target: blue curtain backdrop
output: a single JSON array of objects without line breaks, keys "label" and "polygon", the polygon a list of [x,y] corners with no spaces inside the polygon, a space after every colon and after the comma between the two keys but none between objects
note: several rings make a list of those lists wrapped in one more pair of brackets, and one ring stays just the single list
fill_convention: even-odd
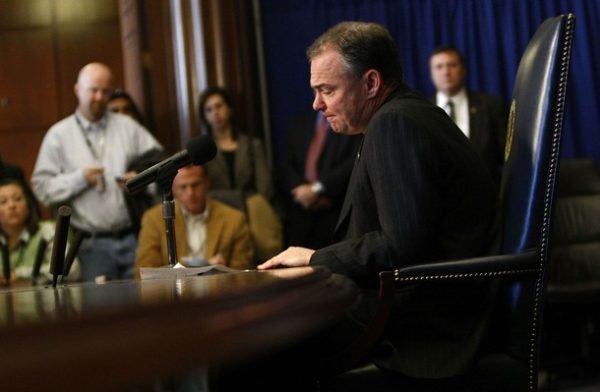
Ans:
[{"label": "blue curtain backdrop", "polygon": [[269,97],[275,154],[279,163],[282,157],[287,126],[294,117],[312,108],[312,93],[309,87],[309,66],[304,51],[317,36],[336,23],[345,20],[371,21],[385,25],[396,39],[407,84],[429,96],[434,90],[429,78],[428,57],[434,48],[442,44],[454,45],[465,54],[468,68],[467,88],[503,97],[508,105],[520,57],[533,33],[546,18],[569,12],[576,14],[576,24],[568,89],[568,95],[562,153],[566,157],[591,157],[600,163],[600,116],[599,112],[600,72],[600,0],[348,0],[261,0],[262,23]]}]

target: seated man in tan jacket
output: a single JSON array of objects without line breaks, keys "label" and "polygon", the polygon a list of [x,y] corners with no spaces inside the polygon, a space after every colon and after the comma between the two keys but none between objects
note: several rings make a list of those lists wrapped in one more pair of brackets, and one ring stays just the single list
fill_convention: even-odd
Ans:
[{"label": "seated man in tan jacket", "polygon": [[[222,264],[232,268],[243,269],[253,268],[254,248],[244,214],[240,211],[226,205],[207,196],[210,180],[203,167],[190,165],[179,169],[173,183],[173,193],[175,201],[175,232],[178,260],[187,257],[206,260],[210,264]],[[136,254],[135,267],[135,276],[139,278],[140,267],[158,267],[168,264],[168,254],[164,220],[162,214],[162,205],[159,204],[148,210],[143,216]]]}]

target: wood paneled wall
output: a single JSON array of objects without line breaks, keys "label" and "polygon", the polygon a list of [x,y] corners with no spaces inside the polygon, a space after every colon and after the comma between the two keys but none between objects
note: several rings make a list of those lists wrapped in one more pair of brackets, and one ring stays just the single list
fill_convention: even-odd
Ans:
[{"label": "wood paneled wall", "polygon": [[[31,174],[43,136],[51,125],[73,112],[77,103],[73,88],[79,68],[92,61],[99,61],[111,66],[115,77],[115,86],[134,89],[149,128],[170,153],[181,149],[175,82],[171,11],[171,0],[0,0],[0,155],[3,160],[22,166],[29,179]],[[237,122],[243,131],[261,137],[263,133],[263,125],[252,1],[226,0],[181,0],[184,10],[182,23],[188,23],[190,2],[198,2],[202,12],[203,37],[193,37],[203,40],[206,52],[206,67],[209,86],[217,85],[229,88],[235,101]],[[196,104],[189,108],[193,126],[192,135],[200,133]],[[191,86],[189,102],[197,103],[201,86]],[[188,40],[187,61],[191,61],[193,48]],[[131,45],[127,40],[131,34],[136,34],[136,45]],[[193,75],[189,75],[190,81],[197,82]],[[194,34],[189,28],[185,34]],[[132,67],[131,58],[137,59]],[[129,77],[125,80],[125,68]]]},{"label": "wood paneled wall", "polygon": [[29,179],[31,174],[43,136],[51,125],[74,111],[77,103],[73,90],[79,68],[92,61],[102,61],[113,69],[116,85],[123,85],[122,59],[117,0],[1,0],[0,5],[0,154],[3,160],[22,166]]},{"label": "wood paneled wall", "polygon": [[206,56],[207,78],[210,86],[218,85],[226,88],[231,91],[236,104],[236,114],[239,125],[243,132],[259,137],[263,137],[264,125],[261,113],[261,102],[259,76],[252,1],[222,0],[204,0],[202,4],[202,10]]}]

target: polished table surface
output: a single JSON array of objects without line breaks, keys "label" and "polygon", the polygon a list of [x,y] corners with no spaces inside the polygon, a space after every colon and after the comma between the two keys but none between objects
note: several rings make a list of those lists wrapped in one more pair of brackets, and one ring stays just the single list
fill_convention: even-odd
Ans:
[{"label": "polished table surface", "polygon": [[279,348],[292,344],[347,314],[359,292],[347,278],[333,274],[323,268],[304,267],[267,271],[244,271],[178,279],[174,278],[133,281],[116,281],[103,284],[74,284],[49,287],[0,289],[0,371],[2,390],[67,390],[106,391],[151,382],[157,378],[176,374],[194,366],[204,366],[215,369],[234,365],[240,361],[257,358]]}]

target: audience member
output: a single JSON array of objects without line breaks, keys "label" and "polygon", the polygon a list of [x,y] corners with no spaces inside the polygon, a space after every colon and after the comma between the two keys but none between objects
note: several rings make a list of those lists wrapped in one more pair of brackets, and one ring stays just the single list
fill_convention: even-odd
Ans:
[{"label": "audience member", "polygon": [[234,108],[232,98],[224,88],[214,87],[204,91],[200,98],[200,118],[207,131],[215,141],[217,146],[217,154],[215,158],[206,164],[206,170],[211,178],[214,190],[229,189],[237,189],[246,192],[258,192],[270,201],[274,193],[272,177],[267,163],[265,150],[260,139],[240,133],[234,122]]},{"label": "audience member", "polygon": [[112,93],[107,104],[108,110],[114,113],[120,113],[131,117],[144,126],[143,118],[139,110],[132,97],[126,91],[119,89],[115,89]]},{"label": "audience member", "polygon": [[3,161],[0,156],[0,180],[5,179],[11,178],[13,179],[17,179],[25,183],[25,177],[23,171],[20,167]]},{"label": "audience member", "polygon": [[[299,247],[291,247],[257,267],[263,269],[311,265],[328,267],[332,272],[348,276],[362,288],[363,296],[353,317],[337,325],[315,344],[301,345],[293,354],[247,373],[248,377],[278,377],[299,370],[304,376],[338,362],[347,347],[365,327],[356,321],[364,318],[362,311],[373,305],[378,283],[378,272],[431,261],[441,261],[486,254],[490,251],[494,233],[496,190],[482,159],[446,113],[406,86],[403,79],[397,48],[389,32],[379,24],[358,22],[345,22],[334,26],[312,44],[307,53],[311,64],[310,83],[315,95],[313,108],[324,113],[335,133],[363,135],[336,230],[334,244],[317,250]],[[377,351],[376,363],[383,368],[415,377],[448,377],[459,373],[467,366],[477,351],[482,323],[487,322],[491,288],[486,281],[471,285],[436,287],[434,292],[426,285],[409,287],[397,298],[384,340],[390,349]]]},{"label": "audience member", "polygon": [[[3,161],[0,156],[0,180],[9,179],[15,179],[20,180],[24,187],[24,191],[27,193],[26,197],[36,201],[36,199],[33,192],[26,181],[22,168],[16,165],[11,164]],[[32,207],[37,215],[40,216],[41,214],[39,203],[35,202]]]},{"label": "audience member", "polygon": [[[55,226],[54,222],[48,221],[40,221],[38,212],[37,203],[32,196],[32,192],[27,190],[27,186],[21,181],[16,179],[1,179],[0,184],[0,246],[7,247],[10,261],[11,281],[31,281],[35,262],[40,257],[40,263],[39,276],[42,281],[51,281],[52,276],[49,270],[49,262],[51,257]],[[72,279],[77,273],[78,267],[75,263],[69,275]]]},{"label": "audience member", "polygon": [[[157,192],[156,186],[151,185],[145,189],[132,193],[124,189],[124,195],[127,208],[132,224],[133,231],[137,234],[139,233],[142,217],[145,211],[160,201],[160,196]],[[108,110],[114,113],[119,113],[130,116],[143,126],[144,124],[143,118],[131,96],[126,91],[119,89],[115,89],[111,95],[108,102]],[[138,173],[160,162],[167,157],[163,150],[156,148],[148,151],[128,163],[126,171]],[[122,179],[123,184],[126,179]]]},{"label": "audience member", "polygon": [[[178,258],[191,265],[204,264],[222,264],[233,268],[246,269],[253,267],[253,247],[247,225],[243,213],[207,196],[210,185],[210,179],[203,166],[190,165],[179,169],[173,183],[173,193],[175,201],[175,233]],[[162,214],[162,205],[160,204],[147,211],[143,217],[136,257],[136,275],[139,276],[139,267],[158,267],[167,264],[168,254],[164,220]]]},{"label": "audience member", "polygon": [[257,260],[264,261],[282,250],[282,230],[280,221],[271,204],[274,193],[272,176],[267,163],[265,151],[260,139],[240,133],[234,122],[234,112],[233,101],[225,88],[213,87],[204,91],[200,98],[199,108],[201,121],[217,144],[217,156],[205,165],[206,170],[212,181],[211,195],[215,198],[245,210],[255,247]]},{"label": "audience member", "polygon": [[501,175],[501,170],[504,160],[504,151],[508,113],[503,102],[500,98],[471,91],[465,87],[465,81],[467,70],[463,55],[454,47],[445,46],[435,49],[430,58],[430,69],[432,81],[437,91],[434,101],[439,107],[443,108],[456,123],[461,130],[472,142],[476,150],[485,160],[495,182],[499,184]]},{"label": "audience member", "polygon": [[108,111],[107,105],[112,89],[112,73],[106,65],[99,63],[90,63],[81,69],[74,90],[79,102],[75,113],[62,120],[50,128],[42,143],[32,177],[32,185],[37,196],[45,205],[67,203],[72,207],[71,223],[76,230],[83,232],[86,236],[79,250],[82,278],[87,281],[103,276],[107,278],[129,278],[133,276],[136,242],[136,236],[124,201],[123,184],[125,180],[134,176],[135,172],[126,170],[129,163],[149,150],[162,148],[146,129],[130,117]]},{"label": "audience member", "polygon": [[312,112],[304,115],[293,121],[287,133],[287,146],[283,176],[285,192],[291,195],[286,212],[286,243],[290,245],[319,248],[330,244],[337,219],[339,215],[360,140],[360,136],[347,136],[331,132],[328,121],[321,112]]}]

